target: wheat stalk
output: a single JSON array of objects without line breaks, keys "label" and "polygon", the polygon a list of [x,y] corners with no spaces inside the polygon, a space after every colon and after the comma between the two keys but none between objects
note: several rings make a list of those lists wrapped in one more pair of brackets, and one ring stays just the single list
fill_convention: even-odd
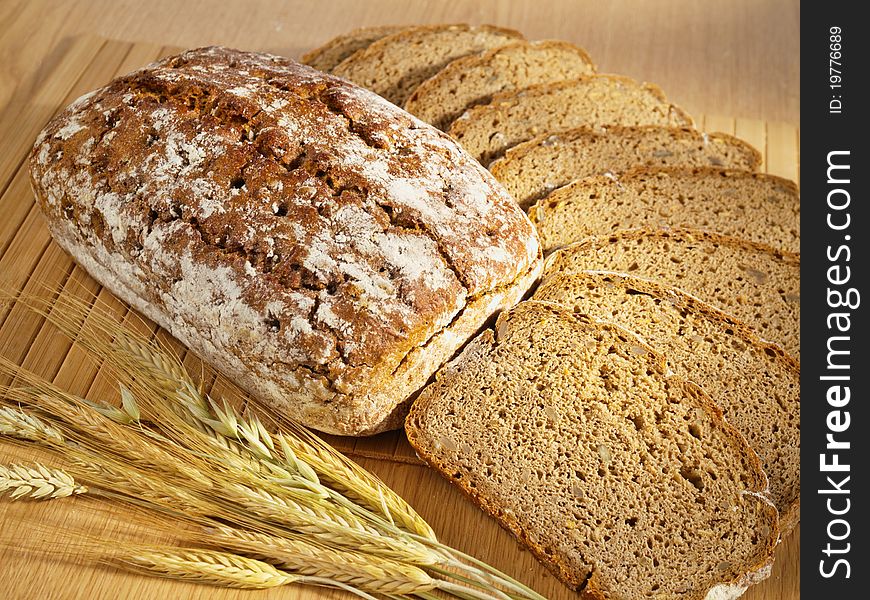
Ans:
[{"label": "wheat stalk", "polygon": [[265,589],[289,584],[299,581],[299,577],[280,570],[265,562],[230,553],[210,550],[142,547],[111,558],[105,561],[135,571],[167,578],[234,588],[251,589]]},{"label": "wheat stalk", "polygon": [[289,424],[293,435],[279,434],[281,444],[288,447],[303,461],[310,465],[329,485],[350,499],[381,515],[404,530],[434,541],[438,539],[431,527],[404,499],[370,473],[355,463],[325,444],[321,439],[300,427]]},{"label": "wheat stalk", "polygon": [[10,491],[10,497],[14,500],[25,498],[38,499],[51,499],[65,497],[88,492],[87,488],[76,483],[74,479],[63,470],[49,467],[39,463],[34,463],[33,465],[13,464],[8,466],[0,465],[0,495]]},{"label": "wheat stalk", "polygon": [[[121,556],[126,567],[158,574],[237,587],[267,587],[292,582],[339,587],[369,597],[369,592],[390,597],[412,594],[428,599],[435,590],[464,599],[525,598],[539,600],[539,595],[483,563],[438,543],[433,530],[405,501],[377,479],[296,424],[290,423],[279,433],[271,434],[256,415],[240,416],[229,404],[216,402],[204,394],[171,351],[116,322],[113,318],[75,298],[59,296],[53,309],[48,301],[21,293],[11,297],[40,314],[102,361],[119,378],[121,407],[94,402],[69,394],[0,356],[0,370],[24,381],[26,387],[1,389],[11,400],[36,408],[61,439],[38,428],[25,411],[0,413],[0,434],[15,435],[67,454],[71,472],[100,496],[120,500],[170,519],[186,521],[209,527],[232,526],[232,530],[284,541],[283,567],[300,572],[291,574],[235,554],[200,550],[139,548],[133,556]],[[279,563],[280,559],[249,546],[259,540],[246,538],[244,548],[227,543],[220,547],[252,553]],[[357,578],[344,572],[350,560]]]},{"label": "wheat stalk", "polygon": [[[63,391],[44,381],[34,388],[14,388],[3,390],[5,397],[21,404],[32,406],[49,415],[54,421],[53,427],[68,441],[73,440],[82,446],[95,449],[101,453],[110,452],[130,462],[152,470],[158,470],[173,478],[185,480],[207,481],[189,461],[182,460],[167,448],[145,438],[134,429],[120,425],[91,408],[83,399]],[[32,384],[37,376],[20,367],[17,374]]]},{"label": "wheat stalk", "polygon": [[[59,430],[40,419],[18,408],[0,406],[0,434],[25,440],[40,442],[48,444],[64,444],[64,438]],[[0,396],[4,389],[0,388]]]},{"label": "wheat stalk", "polygon": [[273,496],[265,490],[249,488],[239,484],[231,484],[221,492],[233,505],[270,522],[285,526],[288,530],[310,536],[326,544],[359,550],[384,558],[401,560],[421,566],[432,565],[443,561],[443,557],[437,552],[429,549],[419,542],[400,536],[386,535],[376,529],[370,527],[350,513],[337,512],[334,507],[321,503],[303,504],[284,497]]},{"label": "wheat stalk", "polygon": [[438,586],[438,582],[421,569],[398,561],[383,558],[373,561],[371,555],[349,550],[337,550],[309,542],[300,537],[275,536],[251,531],[245,531],[224,526],[217,526],[206,531],[201,538],[204,542],[261,559],[288,571],[302,575],[315,576],[341,582],[371,593],[408,595],[433,590]]}]

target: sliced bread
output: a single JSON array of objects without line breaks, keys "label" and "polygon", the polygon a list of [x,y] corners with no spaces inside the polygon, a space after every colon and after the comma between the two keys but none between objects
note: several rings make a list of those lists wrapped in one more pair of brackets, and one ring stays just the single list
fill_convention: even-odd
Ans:
[{"label": "sliced bread", "polygon": [[800,195],[794,182],[775,176],[739,170],[729,170],[710,167],[690,168],[685,167],[643,168],[628,171],[619,176],[601,175],[581,179],[556,189],[529,209],[529,216],[536,225],[546,253],[593,234],[606,234],[616,230],[645,227],[684,226],[710,230],[766,244],[791,252],[800,252]]},{"label": "sliced bread", "polygon": [[447,131],[485,166],[503,154],[508,148],[544,133],[552,133],[581,126],[596,127],[615,125],[633,126],[643,125],[692,126],[692,120],[683,110],[669,103],[658,86],[615,75],[591,75],[574,80],[536,85],[495,95],[489,103],[473,107],[452,122]]},{"label": "sliced bread", "polygon": [[780,527],[785,535],[799,522],[800,492],[800,366],[778,346],[764,343],[745,325],[706,303],[673,287],[622,274],[588,271],[582,273],[558,274],[544,281],[532,299],[558,303],[597,319],[615,323],[638,334],[667,359],[668,367],[677,375],[700,385],[722,409],[726,420],[740,431],[758,454],[770,482],[770,495],[780,514]]},{"label": "sliced bread", "polygon": [[691,167],[714,166],[756,171],[761,163],[761,154],[749,144],[733,136],[721,133],[706,134],[687,127],[642,126],[638,127],[608,127],[604,129],[578,128],[554,134],[546,133],[508,149],[503,157],[490,164],[490,170],[522,207],[527,208],[554,189],[577,179],[607,173],[618,175],[636,166],[682,166]]},{"label": "sliced bread", "polygon": [[345,59],[331,71],[335,74],[373,91],[401,107],[416,87],[457,58],[501,46],[523,38],[522,34],[514,30],[484,25],[477,26],[463,25],[436,25],[411,27],[380,39]]},{"label": "sliced bread", "polygon": [[567,273],[588,270],[611,270],[655,280],[680,289],[704,300],[752,327],[762,339],[777,343],[798,360],[800,355],[800,257],[765,245],[704,231],[683,228],[667,230],[640,229],[619,231],[609,235],[593,236],[552,253],[545,263],[544,278],[560,273]]},{"label": "sliced bread", "polygon": [[302,63],[322,71],[329,72],[342,61],[358,51],[367,47],[373,42],[409,27],[390,25],[358,28],[334,38],[325,44],[306,53],[299,59]]},{"label": "sliced bread", "polygon": [[573,79],[594,73],[595,67],[585,50],[566,42],[547,40],[534,42],[522,41],[513,43],[478,54],[456,59],[416,88],[405,104],[405,109],[424,121],[443,129],[469,107],[491,101],[493,95],[504,91],[527,87],[534,84]]},{"label": "sliced bread", "polygon": [[499,316],[494,330],[485,330],[420,394],[405,424],[409,439],[420,456],[454,483],[530,548],[558,577],[589,599],[631,600],[658,597],[685,600],[721,597],[764,577],[778,536],[776,510],[763,495],[767,482],[757,456],[704,392],[684,379],[666,374],[665,360],[628,331],[614,325],[599,323],[551,303],[525,302]]}]

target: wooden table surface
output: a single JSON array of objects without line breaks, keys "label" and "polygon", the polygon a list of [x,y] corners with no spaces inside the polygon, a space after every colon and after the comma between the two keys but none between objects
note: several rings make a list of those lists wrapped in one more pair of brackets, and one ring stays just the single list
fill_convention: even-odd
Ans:
[{"label": "wooden table surface", "polygon": [[[793,131],[799,120],[799,4],[797,0],[730,0],[710,3],[699,0],[575,1],[569,0],[465,1],[353,0],[310,2],[287,0],[151,0],[147,2],[123,0],[0,0],[0,125],[0,156],[5,155],[18,114],[33,114],[33,103],[43,101],[38,92],[50,85],[57,65],[73,50],[83,34],[144,43],[155,49],[219,44],[295,56],[341,32],[358,26],[378,24],[459,22],[490,23],[521,29],[527,37],[565,39],[586,47],[602,72],[620,73],[659,84],[671,100],[697,115],[730,115],[732,132],[740,133],[741,123],[778,122],[788,125],[776,131]],[[8,535],[40,509],[31,504],[3,506],[0,500],[0,598],[220,598],[275,597],[288,598],[347,597],[340,593],[294,588],[263,594],[221,590],[162,582],[8,550]],[[508,536],[434,473],[419,465],[360,457],[362,465],[375,472],[419,509],[446,542],[473,553],[525,580],[549,597],[574,598]],[[747,592],[746,600],[792,600],[799,597],[798,532],[785,541],[771,580]],[[54,509],[54,523],[63,522],[63,510]],[[7,463],[12,452],[0,449],[0,458]],[[798,177],[797,162],[788,165]],[[0,218],[7,208],[0,204]]]}]

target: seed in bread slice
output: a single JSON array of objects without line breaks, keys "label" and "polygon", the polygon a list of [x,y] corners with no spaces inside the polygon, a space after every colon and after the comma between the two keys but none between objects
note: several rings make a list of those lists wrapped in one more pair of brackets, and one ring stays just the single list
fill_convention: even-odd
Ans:
[{"label": "seed in bread slice", "polygon": [[592,236],[552,253],[545,263],[544,278],[563,273],[591,270],[612,270],[650,279],[676,287],[705,301],[752,327],[762,339],[776,343],[799,361],[800,349],[800,256],[761,244],[718,234],[685,228],[664,230],[641,229],[620,231],[609,235]]},{"label": "seed in bread slice", "polygon": [[709,166],[757,171],[761,163],[761,155],[754,147],[736,137],[722,133],[705,134],[688,127],[648,126],[628,127],[611,126],[603,129],[579,128],[552,134],[546,133],[508,149],[503,156],[489,165],[489,169],[522,207],[526,208],[556,188],[581,178],[608,173],[618,175],[637,166],[674,166],[697,167]]},{"label": "seed in bread slice", "polygon": [[645,227],[684,226],[710,230],[766,244],[791,252],[800,252],[800,195],[794,182],[772,175],[707,167],[696,168],[672,167],[633,169],[619,176],[601,175],[578,180],[557,189],[531,207],[528,212],[541,237],[545,253],[591,235],[609,233],[616,230]]},{"label": "seed in bread slice", "polygon": [[527,87],[534,84],[575,79],[595,72],[595,67],[585,50],[567,42],[550,40],[532,42],[524,41],[513,43],[478,54],[456,59],[416,88],[405,104],[405,109],[424,121],[443,129],[469,107],[491,101],[493,95],[504,91]]},{"label": "seed in bread slice", "polygon": [[745,325],[710,305],[673,287],[644,279],[610,272],[589,271],[581,273],[558,274],[544,281],[532,299],[560,303],[576,312],[620,325],[636,333],[667,358],[668,366],[675,374],[700,385],[721,408],[727,421],[741,432],[759,456],[770,481],[770,495],[780,513],[780,528],[784,534],[790,532],[799,520],[800,494],[800,366],[778,346],[763,342]]},{"label": "seed in bread slice", "polygon": [[329,72],[342,61],[358,51],[367,47],[372,43],[382,38],[408,28],[409,26],[388,25],[386,26],[378,26],[358,28],[334,38],[325,44],[306,53],[299,59],[302,63],[322,71]]},{"label": "seed in bread slice", "polygon": [[536,85],[495,95],[489,103],[472,107],[451,123],[447,131],[485,166],[500,156],[510,147],[540,135],[583,126],[596,127],[615,125],[631,126],[646,125],[691,126],[693,121],[683,110],[668,102],[661,89],[654,85],[615,75],[591,75],[574,80]]},{"label": "seed in bread slice", "polygon": [[550,303],[525,302],[499,316],[494,330],[485,330],[420,394],[405,424],[409,439],[418,453],[526,544],[534,554],[568,585],[585,593],[582,597],[630,600],[658,597],[699,600],[711,593],[746,586],[753,577],[763,577],[778,536],[776,510],[762,494],[768,483],[755,453],[699,386],[667,373],[664,359],[627,330],[611,324],[602,324]]},{"label": "seed in bread slice", "polygon": [[380,39],[350,56],[335,67],[333,73],[371,90],[397,105],[402,106],[417,86],[457,58],[501,46],[523,38],[522,34],[513,30],[486,25],[474,26],[460,24],[412,27]]}]

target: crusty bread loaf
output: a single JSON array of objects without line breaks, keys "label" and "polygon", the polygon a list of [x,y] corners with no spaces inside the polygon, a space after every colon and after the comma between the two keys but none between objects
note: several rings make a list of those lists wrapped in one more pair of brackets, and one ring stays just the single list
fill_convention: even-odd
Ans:
[{"label": "crusty bread loaf", "polygon": [[583,127],[557,133],[546,133],[508,149],[503,156],[489,165],[489,169],[521,206],[527,208],[554,189],[581,178],[608,173],[618,175],[637,166],[676,166],[695,167],[712,166],[756,171],[761,163],[761,154],[749,144],[733,136],[721,133],[703,133],[687,127],[648,126],[630,127],[612,126],[598,129]]},{"label": "crusty bread loaf", "polygon": [[443,130],[469,107],[490,101],[495,94],[536,84],[573,79],[594,73],[595,67],[585,50],[563,41],[546,40],[533,42],[519,41],[478,54],[462,57],[453,61],[417,87],[405,103],[405,109],[425,121]]},{"label": "crusty bread loaf", "polygon": [[494,330],[485,330],[421,392],[405,424],[409,439],[420,456],[458,486],[523,542],[568,585],[583,592],[581,598],[618,600],[732,598],[754,579],[763,577],[778,537],[776,510],[762,494],[768,484],[757,457],[740,434],[724,421],[719,410],[697,386],[666,372],[665,360],[631,333],[614,325],[597,323],[550,303],[525,302],[499,316]]},{"label": "crusty bread loaf", "polygon": [[285,58],[208,47],[184,53],[118,79],[75,102],[47,125],[33,148],[30,165],[33,188],[54,237],[96,279],[258,397],[311,427],[338,434],[364,434],[401,426],[403,403],[500,307],[514,304],[538,274],[540,249],[533,227],[495,180],[451,139],[368,91]]},{"label": "crusty bread loaf", "polygon": [[344,60],[331,71],[335,74],[373,91],[401,107],[415,88],[456,58],[500,46],[523,38],[522,34],[513,30],[486,25],[474,26],[460,24],[411,27],[378,40]]},{"label": "crusty bread loaf", "polygon": [[619,176],[601,175],[581,179],[556,189],[529,208],[529,216],[536,226],[546,253],[590,235],[605,234],[622,229],[646,227],[684,226],[705,229],[766,244],[791,252],[800,253],[800,195],[794,182],[771,175],[710,167],[692,168],[679,167],[663,168],[641,168],[628,171]]},{"label": "crusty bread loaf", "polygon": [[612,270],[650,279],[679,288],[713,305],[755,329],[761,338],[778,344],[799,361],[800,353],[800,257],[761,244],[708,232],[683,228],[668,230],[641,229],[621,231],[608,235],[593,236],[554,252],[546,261],[544,277],[585,270]]},{"label": "crusty bread loaf", "polygon": [[473,156],[486,165],[502,155],[508,148],[544,133],[552,133],[578,127],[597,127],[615,125],[631,126],[644,125],[691,126],[693,120],[681,109],[669,103],[662,92],[657,86],[614,75],[592,75],[574,80],[536,85],[495,95],[489,103],[473,107],[456,119],[448,128],[448,133],[458,140]]},{"label": "crusty bread loaf", "polygon": [[762,342],[747,326],[706,303],[675,288],[645,279],[610,272],[588,271],[582,273],[558,274],[544,281],[534,294],[532,299],[560,303],[577,312],[620,325],[636,333],[667,359],[668,367],[677,375],[699,384],[721,408],[727,421],[742,433],[759,456],[770,481],[770,495],[780,514],[780,528],[785,535],[799,522],[800,492],[800,366],[778,346]]},{"label": "crusty bread loaf", "polygon": [[382,38],[408,28],[408,26],[389,25],[385,26],[364,27],[355,29],[332,39],[325,44],[302,55],[300,62],[322,71],[329,72],[342,61],[358,51],[367,47],[372,43]]}]

